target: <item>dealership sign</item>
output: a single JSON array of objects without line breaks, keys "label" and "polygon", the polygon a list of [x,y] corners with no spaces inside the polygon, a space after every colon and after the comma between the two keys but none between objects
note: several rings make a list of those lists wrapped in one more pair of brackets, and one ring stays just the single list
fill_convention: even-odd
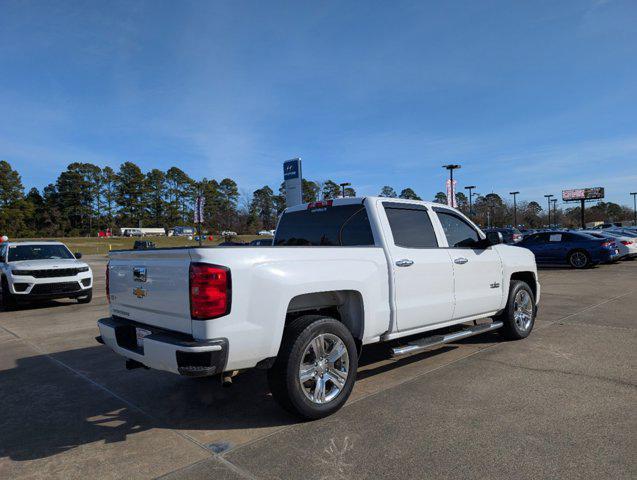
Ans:
[{"label": "dealership sign", "polygon": [[562,191],[562,197],[563,201],[576,201],[587,200],[604,199],[604,187],[592,187],[594,188],[571,189]]},{"label": "dealership sign", "polygon": [[286,196],[286,206],[291,207],[303,203],[302,198],[302,180],[301,159],[297,158],[284,162],[283,167]]}]

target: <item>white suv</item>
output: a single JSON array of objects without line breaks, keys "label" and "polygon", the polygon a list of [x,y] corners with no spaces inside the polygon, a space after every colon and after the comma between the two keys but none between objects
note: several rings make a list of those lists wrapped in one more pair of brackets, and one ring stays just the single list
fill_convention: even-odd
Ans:
[{"label": "white suv", "polygon": [[89,303],[92,298],[93,276],[90,267],[85,263],[78,260],[81,256],[78,252],[74,255],[62,242],[6,242],[0,244],[0,288],[2,307],[12,307],[19,300],[27,300],[65,298],[76,298],[79,303]]}]

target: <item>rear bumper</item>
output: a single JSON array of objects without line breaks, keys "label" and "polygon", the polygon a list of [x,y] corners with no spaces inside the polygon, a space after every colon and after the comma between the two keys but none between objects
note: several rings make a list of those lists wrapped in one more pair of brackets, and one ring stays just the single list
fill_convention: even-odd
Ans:
[{"label": "rear bumper", "polygon": [[[161,329],[114,317],[99,319],[98,324],[102,341],[116,353],[128,359],[135,360],[150,368],[167,371],[181,375],[199,377],[221,374],[225,370],[228,354],[228,341],[224,339],[217,339],[206,341],[197,341],[187,335]],[[150,334],[140,339],[140,344],[137,343],[136,332],[137,328],[148,330]]]}]

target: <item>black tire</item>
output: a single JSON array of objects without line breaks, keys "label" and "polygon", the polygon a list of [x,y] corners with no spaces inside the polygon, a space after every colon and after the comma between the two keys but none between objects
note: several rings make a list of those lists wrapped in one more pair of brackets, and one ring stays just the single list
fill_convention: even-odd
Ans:
[{"label": "black tire", "polygon": [[[537,310],[535,302],[535,298],[532,290],[526,282],[517,280],[512,280],[510,286],[509,294],[507,304],[503,312],[497,317],[494,320],[503,322],[503,327],[498,330],[506,339],[513,340],[519,340],[527,337],[533,329]],[[526,294],[530,302],[530,322],[523,321],[518,317],[516,317],[516,310],[518,306],[516,302],[521,296],[523,299]],[[522,291],[526,293],[519,293]]]},{"label": "black tire", "polygon": [[569,265],[574,268],[579,269],[583,269],[588,268],[592,266],[590,255],[584,250],[575,250],[568,253],[567,260]]},{"label": "black tire", "polygon": [[9,288],[7,279],[3,276],[0,285],[0,306],[6,310],[15,307],[16,301],[14,295],[9,292]]},{"label": "black tire", "polygon": [[[306,315],[293,320],[285,329],[280,350],[276,360],[272,368],[268,370],[268,382],[274,398],[284,409],[304,419],[316,419],[325,417],[339,410],[346,401],[351,393],[355,380],[357,368],[358,354],[355,342],[347,327],[335,319],[319,315]],[[333,399],[320,404],[310,399],[299,377],[301,363],[307,353],[313,339],[323,334],[327,334],[330,338],[337,337],[343,343],[346,350],[348,363],[347,376],[343,386]],[[327,386],[329,381],[331,390],[338,387],[327,378],[321,381]],[[306,381],[305,385],[312,384],[313,379]],[[326,378],[330,372],[325,372]]]},{"label": "black tire", "polygon": [[92,290],[93,289],[89,290],[87,295],[80,297],[78,297],[76,298],[78,303],[81,304],[87,304],[91,302],[92,300]]}]

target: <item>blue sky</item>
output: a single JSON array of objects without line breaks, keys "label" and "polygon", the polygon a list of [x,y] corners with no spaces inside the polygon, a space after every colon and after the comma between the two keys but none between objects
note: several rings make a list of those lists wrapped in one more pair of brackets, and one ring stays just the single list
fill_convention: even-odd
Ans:
[{"label": "blue sky", "polygon": [[313,2],[167,2],[37,2],[0,0],[0,156],[20,171],[26,187],[47,185],[70,162],[81,161],[117,167],[123,161],[135,161],[145,169],[178,166],[194,177],[235,178],[244,194],[265,184],[278,185],[282,176],[282,160],[302,156],[306,179],[350,181],[360,194],[376,194],[385,183],[399,189],[409,186],[427,200],[444,187],[443,163],[460,163],[459,185],[476,184],[480,193],[520,191],[522,200],[541,199],[544,193],[560,194],[561,189],[604,185],[609,200],[630,204],[629,192],[637,189],[637,1],[583,1]]}]

